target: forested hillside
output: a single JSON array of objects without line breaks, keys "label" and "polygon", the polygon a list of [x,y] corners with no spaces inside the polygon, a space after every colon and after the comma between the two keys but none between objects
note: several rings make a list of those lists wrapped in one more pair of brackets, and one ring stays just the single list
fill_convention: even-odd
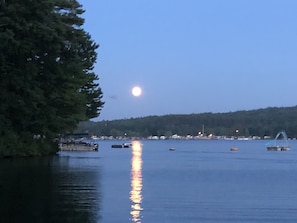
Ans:
[{"label": "forested hillside", "polygon": [[[282,108],[272,107],[263,109],[222,113],[209,113],[178,115],[151,116],[140,118],[135,118],[119,120],[94,122],[81,122],[76,132],[87,132],[91,135],[102,136],[113,136],[144,137],[156,135],[157,136],[169,136],[176,134],[184,136],[189,134],[195,136],[202,131],[203,125],[205,134],[211,134],[223,136],[233,136],[237,134],[241,136],[262,136],[275,136],[279,130],[286,130],[288,137],[292,138],[297,137],[297,106],[292,107],[280,107]],[[234,132],[238,129],[238,133]]]}]

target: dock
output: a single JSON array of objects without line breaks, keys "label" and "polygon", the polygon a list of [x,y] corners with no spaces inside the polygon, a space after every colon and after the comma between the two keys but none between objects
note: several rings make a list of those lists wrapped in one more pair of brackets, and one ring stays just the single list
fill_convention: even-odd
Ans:
[{"label": "dock", "polygon": [[269,151],[289,151],[290,149],[290,147],[288,146],[268,146],[267,149]]},{"label": "dock", "polygon": [[268,143],[267,144],[267,151],[288,151],[290,150],[290,146],[288,145],[287,140],[288,140],[287,135],[285,131],[279,131],[274,140]]},{"label": "dock", "polygon": [[64,143],[60,143],[59,146],[60,151],[80,151],[84,152],[91,151],[98,151],[98,144],[81,143],[70,143],[68,144]]}]

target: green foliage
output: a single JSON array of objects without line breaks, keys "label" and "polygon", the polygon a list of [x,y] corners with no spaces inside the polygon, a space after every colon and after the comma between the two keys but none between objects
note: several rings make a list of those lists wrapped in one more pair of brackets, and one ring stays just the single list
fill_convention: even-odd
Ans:
[{"label": "green foliage", "polygon": [[[37,141],[24,142],[28,136],[31,140],[34,135],[42,135],[48,140],[41,142],[44,151],[48,151],[44,146],[50,142],[56,134],[74,130],[80,121],[87,120],[98,116],[103,105],[102,98],[102,92],[98,83],[99,77],[91,71],[97,57],[96,50],[98,46],[81,27],[85,21],[81,17],[83,10],[81,5],[75,0],[12,0],[0,3],[0,93],[0,141],[3,142],[0,155],[6,153],[20,155],[38,155],[44,153],[39,151],[40,145]],[[16,141],[10,142],[16,136]],[[21,148],[25,148],[23,152]]]},{"label": "green foliage", "polygon": [[148,116],[150,117],[125,119],[121,120],[94,122],[84,122],[79,124],[77,131],[80,132],[87,132],[90,134],[100,136],[124,136],[126,132],[128,137],[145,137],[154,135],[159,136],[163,135],[166,136],[176,134],[184,136],[188,135],[196,136],[202,129],[204,125],[205,134],[213,134],[219,136],[236,136],[235,130],[239,130],[239,135],[248,137],[249,136],[269,136],[273,137],[281,130],[285,130],[290,138],[297,138],[297,106],[294,107],[276,108],[270,108],[247,111],[243,111],[224,113],[209,113],[182,115]]},{"label": "green foliage", "polygon": [[58,148],[56,144],[52,141],[45,140],[42,136],[38,136],[32,137],[30,133],[27,133],[17,134],[14,132],[6,132],[5,136],[0,137],[0,156],[2,157],[21,156],[39,156],[48,155],[57,152]]}]

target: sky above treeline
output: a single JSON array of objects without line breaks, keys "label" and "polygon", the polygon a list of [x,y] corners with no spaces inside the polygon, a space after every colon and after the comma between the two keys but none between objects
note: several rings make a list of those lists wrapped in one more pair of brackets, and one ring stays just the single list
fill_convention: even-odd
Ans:
[{"label": "sky above treeline", "polygon": [[[296,87],[297,81],[297,0],[124,0],[79,0],[85,10],[85,30],[90,33],[94,41],[100,45],[98,49],[98,59],[94,69],[100,79],[99,83],[103,91],[105,104],[97,121],[142,117],[153,115],[182,114],[188,114],[210,112],[214,113],[256,109],[270,107],[284,107],[297,105]],[[141,96],[133,96],[132,89],[136,85],[142,89]]]}]

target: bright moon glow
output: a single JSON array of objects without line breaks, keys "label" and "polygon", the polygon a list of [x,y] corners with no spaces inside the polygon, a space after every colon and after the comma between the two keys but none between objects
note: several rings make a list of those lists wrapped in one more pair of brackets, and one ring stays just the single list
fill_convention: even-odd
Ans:
[{"label": "bright moon glow", "polygon": [[142,93],[142,89],[140,87],[136,86],[132,88],[132,92],[133,96],[137,97],[141,95]]}]

